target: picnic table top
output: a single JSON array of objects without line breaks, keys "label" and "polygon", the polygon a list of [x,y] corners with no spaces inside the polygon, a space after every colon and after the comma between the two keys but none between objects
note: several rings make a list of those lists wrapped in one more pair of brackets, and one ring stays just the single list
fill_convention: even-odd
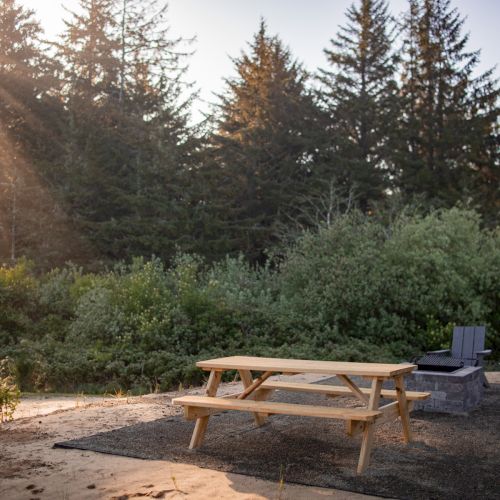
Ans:
[{"label": "picnic table top", "polygon": [[207,370],[217,369],[230,370],[232,369],[281,372],[290,373],[316,373],[338,375],[355,375],[375,377],[391,377],[411,372],[418,367],[412,364],[361,363],[355,362],[325,361],[257,357],[245,356],[231,356],[229,357],[219,358],[197,362],[196,365],[200,368]]}]

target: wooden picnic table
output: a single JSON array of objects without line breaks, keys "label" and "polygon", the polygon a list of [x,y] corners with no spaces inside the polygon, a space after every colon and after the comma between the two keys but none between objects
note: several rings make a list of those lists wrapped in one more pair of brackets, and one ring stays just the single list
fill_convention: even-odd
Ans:
[{"label": "wooden picnic table", "polygon": [[[185,396],[173,399],[173,404],[182,405],[187,419],[196,421],[189,448],[196,448],[202,444],[210,415],[227,410],[245,411],[253,413],[257,425],[262,425],[268,416],[274,414],[282,414],[346,420],[346,430],[349,436],[363,434],[357,472],[361,473],[368,467],[372,447],[375,427],[381,424],[397,418],[401,419],[404,442],[408,443],[411,439],[409,413],[412,409],[414,400],[424,399],[431,394],[423,392],[405,391],[403,376],[415,370],[417,365],[407,364],[359,363],[349,362],[302,360],[240,356],[227,357],[198,362],[197,366],[210,373],[206,389],[206,396]],[[317,393],[330,397],[343,396],[352,396],[358,399],[363,407],[349,408],[284,403],[266,401],[275,390]],[[290,374],[302,374],[306,373],[334,375],[344,384],[340,386],[276,381],[267,380],[275,373]],[[227,370],[237,370],[245,388],[242,392],[221,397],[216,396],[222,373]],[[361,388],[349,377],[360,376],[371,381],[371,388]],[[389,380],[394,381],[394,389],[382,389],[383,382]],[[379,406],[380,397],[396,400],[383,406]],[[251,371],[260,372],[255,379]]]}]

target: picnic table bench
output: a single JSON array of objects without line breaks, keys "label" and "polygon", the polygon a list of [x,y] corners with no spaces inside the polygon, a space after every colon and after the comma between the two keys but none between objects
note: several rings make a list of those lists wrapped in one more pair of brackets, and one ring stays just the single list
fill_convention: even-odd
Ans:
[{"label": "picnic table bench", "polygon": [[[407,444],[411,439],[409,413],[413,407],[413,401],[427,398],[430,394],[425,392],[405,391],[403,376],[416,369],[416,365],[408,364],[391,364],[301,360],[239,356],[227,357],[198,362],[197,366],[210,372],[206,390],[206,396],[185,396],[173,399],[171,403],[184,406],[185,418],[196,421],[189,448],[197,448],[202,444],[210,415],[227,410],[243,411],[253,413],[257,425],[262,425],[269,415],[281,414],[346,420],[346,431],[349,436],[363,434],[357,472],[361,473],[368,467],[372,447],[375,427],[383,423],[399,418],[401,419],[404,440]],[[325,406],[297,404],[266,401],[275,390],[322,394],[329,397],[344,396],[354,396],[364,406],[353,408],[329,407]],[[292,374],[306,373],[335,375],[343,382],[342,386],[274,381],[268,380],[273,373]],[[245,388],[242,392],[221,397],[215,397],[224,370],[237,370]],[[361,388],[349,377],[360,376],[371,381],[371,388]],[[382,383],[387,380],[393,380],[395,389],[382,389]],[[396,400],[383,406],[379,406],[380,397]],[[255,379],[252,370],[261,373]]]}]

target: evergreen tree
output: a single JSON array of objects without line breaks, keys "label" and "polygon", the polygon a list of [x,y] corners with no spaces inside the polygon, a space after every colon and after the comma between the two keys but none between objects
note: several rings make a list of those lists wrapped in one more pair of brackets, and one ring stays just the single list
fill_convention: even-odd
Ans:
[{"label": "evergreen tree", "polygon": [[14,261],[21,256],[35,257],[40,265],[63,263],[71,254],[75,261],[83,253],[77,237],[68,225],[64,213],[53,198],[44,174],[47,166],[53,163],[61,152],[59,145],[59,126],[63,112],[57,97],[59,85],[55,75],[56,65],[45,55],[41,28],[33,16],[33,12],[20,6],[13,0],[0,0],[0,261]]},{"label": "evergreen tree", "polygon": [[[113,14],[113,0],[80,0],[80,14],[70,12],[70,19],[65,21],[66,29],[57,46],[62,69],[61,76],[63,83],[62,95],[67,111],[67,121],[64,132],[65,155],[59,172],[54,172],[54,182],[59,183],[68,203],[69,208],[78,219],[87,220],[103,198],[106,182],[112,180],[113,152],[109,146],[109,135],[116,122],[119,62],[116,56],[118,43],[112,32],[115,25]],[[100,168],[109,159],[108,168]]]},{"label": "evergreen tree", "polygon": [[128,202],[132,210],[130,217],[124,219],[124,225],[137,228],[134,253],[143,254],[147,252],[167,256],[172,254],[175,246],[185,249],[192,248],[193,241],[189,237],[191,172],[198,143],[194,132],[188,124],[190,106],[192,99],[188,86],[183,80],[187,67],[184,62],[187,53],[184,49],[191,41],[180,38],[170,38],[170,27],[167,21],[167,3],[159,0],[119,0],[120,36],[120,89],[121,125],[128,140],[129,149],[128,156],[132,174]]},{"label": "evergreen tree", "polygon": [[141,2],[134,0],[81,0],[81,14],[73,14],[59,51],[66,67],[66,100],[71,118],[68,127],[66,165],[69,180],[68,199],[74,216],[97,244],[105,257],[114,258],[156,254],[166,258],[172,254],[176,240],[182,236],[182,225],[186,216],[184,205],[186,182],[193,136],[187,125],[187,107],[179,102],[182,87],[179,68],[175,67],[183,55],[174,51],[178,41],[169,39],[164,18],[166,7],[158,7],[157,1]]},{"label": "evergreen tree", "polygon": [[65,20],[66,30],[59,45],[59,52],[65,66],[65,79],[73,106],[78,99],[83,100],[86,107],[89,103],[103,105],[105,101],[116,96],[119,67],[117,52],[119,45],[116,33],[116,23],[113,11],[115,0],[80,0],[79,9],[81,13],[70,12],[71,20]]},{"label": "evergreen tree", "polygon": [[[188,54],[180,48],[193,40],[179,38],[173,39],[170,36],[170,27],[167,21],[168,4],[161,0],[118,0],[118,10],[116,16],[119,20],[119,50],[120,68],[119,72],[120,88],[120,101],[125,102],[137,93],[141,96],[148,95],[151,99],[148,104],[155,108],[155,102],[160,98],[163,106],[168,100],[177,99],[182,89],[180,83],[187,67],[183,63],[184,56]],[[144,114],[156,110],[143,109]]]},{"label": "evergreen tree", "polygon": [[397,67],[397,59],[392,46],[394,34],[394,23],[385,0],[360,0],[358,5],[353,4],[347,11],[347,25],[341,28],[336,38],[331,40],[332,48],[324,51],[332,70],[321,70],[322,100],[328,113],[327,128],[329,135],[325,155],[330,164],[330,174],[346,194],[353,188],[362,208],[366,209],[371,201],[381,200],[390,184],[391,170],[390,152],[394,138],[394,126],[398,111],[398,90],[395,78]]},{"label": "evergreen tree", "polygon": [[242,251],[251,259],[261,259],[264,250],[276,239],[277,227],[296,211],[300,196],[307,194],[312,185],[312,161],[317,123],[317,111],[311,94],[306,88],[307,74],[277,37],[268,35],[265,24],[263,20],[250,46],[250,50],[234,60],[237,77],[226,80],[227,90],[220,98],[215,132],[211,140],[210,151],[215,168],[211,171],[216,193],[209,204],[219,214],[215,217],[221,224],[219,231],[220,237],[226,241],[218,246],[234,252]]},{"label": "evergreen tree", "polygon": [[479,52],[467,52],[468,36],[462,34],[464,21],[456,9],[452,9],[449,0],[411,0],[405,24],[404,66],[402,87],[403,109],[400,128],[403,135],[403,142],[398,150],[399,188],[405,196],[423,195],[434,204],[448,206],[452,205],[458,201],[469,202],[479,199],[486,210],[498,210],[499,162],[498,143],[498,90],[496,82],[492,80],[492,69],[475,78],[474,73],[479,60]]},{"label": "evergreen tree", "polygon": [[24,8],[12,0],[0,0],[0,122],[5,138],[19,155],[26,159],[43,158],[50,160],[57,156],[57,125],[58,115],[62,113],[57,97],[59,86],[55,73],[57,66],[46,54],[40,26],[33,16],[33,11]]}]

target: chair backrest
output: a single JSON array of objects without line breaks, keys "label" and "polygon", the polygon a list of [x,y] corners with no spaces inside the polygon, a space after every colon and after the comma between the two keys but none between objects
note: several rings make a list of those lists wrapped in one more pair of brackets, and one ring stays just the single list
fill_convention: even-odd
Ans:
[{"label": "chair backrest", "polygon": [[458,326],[454,328],[452,346],[452,357],[464,360],[466,365],[474,365],[477,358],[476,352],[484,350],[486,326]]}]

